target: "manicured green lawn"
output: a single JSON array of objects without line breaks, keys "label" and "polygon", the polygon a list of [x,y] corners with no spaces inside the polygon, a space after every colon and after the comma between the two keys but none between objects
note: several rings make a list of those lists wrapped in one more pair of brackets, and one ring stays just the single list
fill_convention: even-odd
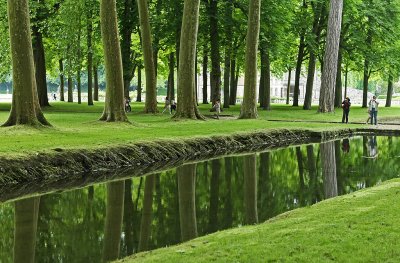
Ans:
[{"label": "manicured green lawn", "polygon": [[[21,154],[30,154],[36,152],[50,151],[55,148],[73,149],[80,148],[90,148],[121,144],[158,139],[190,138],[198,136],[223,135],[269,129],[308,129],[323,130],[347,127],[361,127],[366,125],[352,124],[346,125],[339,123],[334,124],[318,123],[313,121],[341,121],[341,108],[334,114],[318,114],[315,107],[310,111],[305,111],[298,107],[294,107],[283,105],[273,105],[272,111],[259,111],[259,120],[237,120],[236,118],[239,114],[240,106],[235,106],[225,111],[221,114],[234,116],[217,120],[209,118],[205,121],[172,121],[169,114],[141,114],[144,105],[140,103],[132,103],[133,112],[128,114],[132,124],[106,123],[97,121],[103,109],[102,102],[92,106],[55,102],[51,107],[45,109],[45,116],[54,127],[39,129],[22,127],[0,128],[0,154],[9,156]],[[364,122],[367,114],[365,109],[356,106],[350,111],[350,121]],[[396,107],[388,109],[382,108],[379,112],[379,118],[400,118],[400,107]],[[0,104],[0,123],[4,123],[9,115],[10,104]],[[204,114],[211,115],[209,105],[200,105],[200,109]],[[269,120],[303,121],[305,122],[274,122]],[[160,103],[160,112],[163,107]]]},{"label": "manicured green lawn", "polygon": [[259,225],[242,227],[219,232],[184,243],[180,245],[137,254],[121,261],[126,262],[223,262],[400,262],[400,248],[399,244],[400,230],[399,226],[400,222],[399,212],[400,180],[396,179],[376,187],[321,202],[311,207],[303,208],[288,212]]}]

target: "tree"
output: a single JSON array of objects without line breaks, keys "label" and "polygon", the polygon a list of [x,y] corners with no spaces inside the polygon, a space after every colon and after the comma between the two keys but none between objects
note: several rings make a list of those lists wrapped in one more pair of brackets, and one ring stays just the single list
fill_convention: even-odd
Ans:
[{"label": "tree", "polygon": [[256,92],[257,80],[257,57],[258,43],[260,27],[260,14],[261,0],[250,0],[249,7],[248,25],[247,34],[246,46],[245,79],[244,92],[243,103],[241,108],[240,119],[256,119],[258,115],[257,110]]},{"label": "tree", "polygon": [[157,97],[156,76],[154,64],[154,60],[152,46],[152,41],[150,25],[147,2],[146,0],[137,0],[138,6],[140,22],[141,33],[142,41],[142,46],[144,61],[146,80],[146,93],[145,110],[144,108],[145,113],[158,113],[157,104]]},{"label": "tree", "polygon": [[185,0],[184,7],[180,43],[181,43],[179,55],[178,86],[177,94],[178,96],[177,110],[173,118],[178,119],[204,119],[197,108],[197,104],[195,100],[195,63],[197,40],[199,17],[199,12],[200,0]]},{"label": "tree", "polygon": [[343,5],[343,0],[331,0],[329,14],[326,47],[324,59],[324,65],[323,67],[320,94],[319,109],[318,111],[323,113],[330,112],[334,111],[334,94],[336,82],[337,69],[339,46],[341,29],[341,25]]},{"label": "tree", "polygon": [[155,182],[155,174],[146,176],[145,181],[144,195],[143,204],[143,208],[140,227],[140,235],[138,251],[144,251],[148,250],[148,245],[151,234],[151,226],[153,210],[153,197]]},{"label": "tree", "polygon": [[256,154],[244,156],[243,164],[244,174],[244,195],[245,217],[245,224],[254,224],[258,223],[257,200],[257,171],[256,167],[257,161]]},{"label": "tree", "polygon": [[189,164],[177,168],[178,185],[179,201],[180,227],[181,225],[181,238],[182,242],[198,237],[197,228],[195,199],[196,166],[195,164]]},{"label": "tree", "polygon": [[124,122],[128,121],[124,107],[124,92],[123,87],[122,64],[121,55],[117,25],[116,3],[115,0],[101,0],[100,5],[100,14],[101,24],[102,40],[104,48],[104,55],[106,75],[106,95],[104,111],[100,119],[102,121],[112,122],[119,121]]},{"label": "tree", "polygon": [[43,125],[49,126],[50,125],[45,118],[40,108],[38,100],[33,58],[32,43],[30,32],[29,9],[27,0],[8,0],[8,10],[10,37],[11,50],[13,74],[13,94],[12,105],[9,118],[3,126],[11,126],[21,124],[34,125],[32,126]]},{"label": "tree", "polygon": [[124,200],[125,181],[119,181],[115,182],[107,183],[107,191],[106,216],[104,228],[103,258],[103,261],[106,262],[111,261],[117,259],[119,255],[123,216]]}]

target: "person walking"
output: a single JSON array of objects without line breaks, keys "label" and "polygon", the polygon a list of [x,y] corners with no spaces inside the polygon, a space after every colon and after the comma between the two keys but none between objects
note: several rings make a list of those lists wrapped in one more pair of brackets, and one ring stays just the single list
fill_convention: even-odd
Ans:
[{"label": "person walking", "polygon": [[377,121],[378,107],[379,103],[376,99],[376,96],[373,96],[371,100],[369,102],[369,109],[371,117],[371,125],[377,125]]},{"label": "person walking", "polygon": [[165,104],[164,108],[162,112],[162,115],[167,109],[170,115],[171,113],[171,105],[170,101],[168,97],[166,97],[165,100]]},{"label": "person walking", "polygon": [[342,119],[342,123],[346,122],[346,124],[348,123],[348,119],[351,103],[349,97],[346,97],[344,101],[342,102],[343,114]]}]

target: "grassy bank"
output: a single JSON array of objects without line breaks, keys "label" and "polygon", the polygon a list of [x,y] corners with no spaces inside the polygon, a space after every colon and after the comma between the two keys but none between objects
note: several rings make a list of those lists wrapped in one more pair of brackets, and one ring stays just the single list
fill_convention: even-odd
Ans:
[{"label": "grassy bank", "polygon": [[[103,103],[98,103],[91,107],[82,105],[54,102],[51,107],[45,109],[45,116],[53,124],[52,128],[37,129],[22,127],[0,128],[0,136],[2,140],[0,147],[0,155],[12,156],[16,155],[50,151],[56,148],[68,149],[95,148],[111,145],[127,144],[140,141],[148,141],[156,139],[173,139],[192,138],[198,136],[223,135],[269,129],[294,128],[300,128],[318,130],[330,130],[344,127],[342,123],[317,123],[321,122],[336,122],[341,120],[341,110],[339,109],[336,114],[318,114],[315,107],[309,111],[305,111],[298,107],[294,107],[283,105],[273,105],[272,111],[259,111],[260,118],[256,120],[237,120],[236,118],[239,114],[240,106],[231,107],[222,113],[229,116],[218,120],[210,118],[205,121],[172,121],[169,114],[142,114],[143,104],[139,103],[133,103],[133,112],[128,114],[132,124],[104,123],[97,121],[103,109]],[[392,120],[399,117],[400,107],[387,109],[382,108],[378,114],[381,119]],[[352,122],[364,122],[366,118],[366,110],[355,106],[351,111],[350,118]],[[0,123],[4,123],[8,116],[10,104],[0,104]],[[212,115],[209,111],[210,105],[199,105],[203,114]],[[350,124],[345,127],[351,128],[366,126],[359,124]],[[268,120],[283,120],[278,122]],[[292,121],[302,121],[300,124]]]},{"label": "grassy bank", "polygon": [[364,190],[348,195],[324,201],[310,207],[298,209],[279,216],[259,225],[243,227],[219,232],[190,241],[181,245],[138,254],[130,258],[122,260],[124,262],[283,262],[398,262],[400,258],[400,248],[398,241],[400,235],[398,211],[400,211],[400,205],[398,201],[400,190],[400,179],[395,179],[376,187]]}]

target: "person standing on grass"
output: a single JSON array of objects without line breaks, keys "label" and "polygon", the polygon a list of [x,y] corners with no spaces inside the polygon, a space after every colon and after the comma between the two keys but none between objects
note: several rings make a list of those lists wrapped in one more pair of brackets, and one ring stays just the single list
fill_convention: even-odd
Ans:
[{"label": "person standing on grass", "polygon": [[344,101],[342,102],[343,114],[342,119],[342,123],[346,122],[347,123],[348,123],[348,119],[351,103],[349,97],[346,97]]},{"label": "person standing on grass", "polygon": [[378,107],[379,103],[376,99],[376,96],[373,96],[371,100],[369,102],[369,109],[371,117],[371,125],[377,125],[377,121]]},{"label": "person standing on grass", "polygon": [[169,100],[167,96],[165,99],[165,103],[164,110],[163,109],[162,114],[163,114],[167,109],[170,114],[171,114],[171,105]]}]

